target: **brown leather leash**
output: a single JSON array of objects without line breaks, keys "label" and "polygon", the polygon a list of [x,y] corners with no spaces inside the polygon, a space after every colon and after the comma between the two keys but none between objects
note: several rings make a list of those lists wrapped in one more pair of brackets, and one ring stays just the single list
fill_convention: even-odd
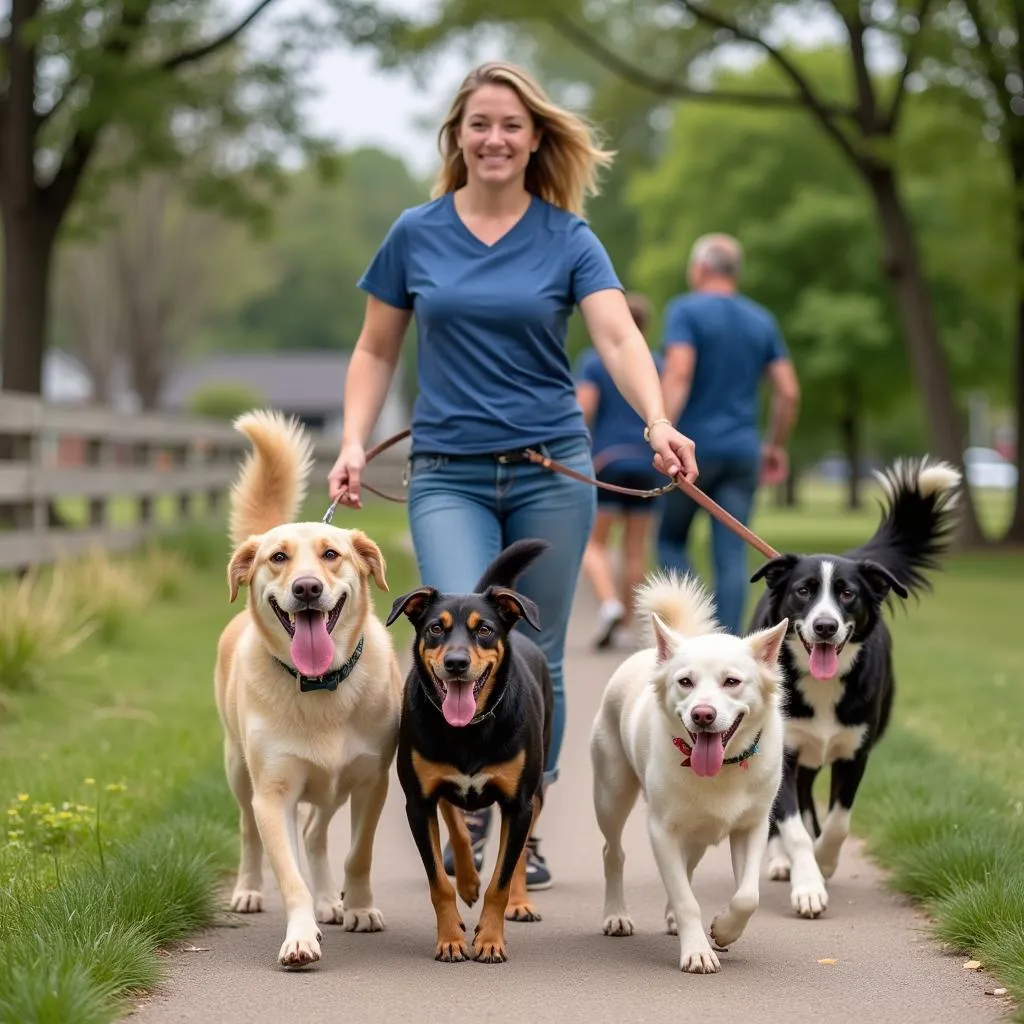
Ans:
[{"label": "brown leather leash", "polygon": [[[595,487],[627,495],[650,499],[657,497],[677,488],[767,558],[777,558],[780,553],[755,533],[749,529],[693,484],[678,476],[662,487],[645,490],[629,488],[600,481],[571,469],[531,448],[525,448],[521,454],[526,460]],[[406,428],[373,446],[366,452],[365,461],[367,465],[378,455],[410,435],[412,429]],[[370,492],[386,500],[401,503],[406,501],[405,497],[386,493],[361,480],[361,486]],[[328,509],[322,521],[330,523],[336,506],[336,501]]]}]

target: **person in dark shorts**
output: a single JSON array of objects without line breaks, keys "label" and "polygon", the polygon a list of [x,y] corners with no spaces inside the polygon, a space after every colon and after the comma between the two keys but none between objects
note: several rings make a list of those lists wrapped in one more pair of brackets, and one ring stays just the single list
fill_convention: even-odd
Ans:
[{"label": "person in dark shorts", "polygon": [[[595,523],[584,554],[582,568],[600,603],[594,645],[599,648],[616,646],[632,624],[632,595],[647,571],[655,500],[598,489]],[[605,483],[638,490],[654,489],[665,483],[664,476],[653,467],[649,450],[636,441],[644,424],[623,398],[594,348],[586,350],[580,358],[577,370],[577,397],[591,432],[595,478]],[[641,333],[646,332],[650,319],[650,305],[644,296],[633,293],[627,295],[628,306]],[[622,581],[617,587],[609,553],[609,539],[615,526],[620,527],[623,561]],[[662,367],[661,356],[654,356],[660,374]]]}]

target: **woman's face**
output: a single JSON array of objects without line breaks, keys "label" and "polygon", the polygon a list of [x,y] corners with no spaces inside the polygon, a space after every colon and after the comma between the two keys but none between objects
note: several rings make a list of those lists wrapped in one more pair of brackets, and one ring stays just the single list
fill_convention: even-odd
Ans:
[{"label": "woman's face", "polygon": [[528,110],[514,90],[505,85],[487,84],[476,89],[468,98],[463,117],[458,129],[457,141],[467,167],[468,178],[490,187],[501,186],[523,178],[531,155],[539,146],[541,132],[536,128]]}]

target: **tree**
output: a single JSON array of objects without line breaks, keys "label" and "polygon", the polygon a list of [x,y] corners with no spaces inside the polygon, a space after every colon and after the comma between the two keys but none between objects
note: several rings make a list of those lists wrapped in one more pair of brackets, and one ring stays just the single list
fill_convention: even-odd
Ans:
[{"label": "tree", "polygon": [[220,346],[238,349],[350,349],[354,344],[361,327],[365,298],[355,285],[401,209],[427,200],[427,188],[412,178],[402,161],[375,148],[346,152],[343,180],[325,188],[311,172],[297,174],[280,206],[273,236],[255,257],[266,265],[264,285],[208,324],[206,334]]},{"label": "tree", "polygon": [[296,109],[298,72],[314,26],[306,19],[284,24],[273,54],[265,58],[241,52],[237,45],[242,33],[276,1],[256,0],[240,20],[219,29],[212,26],[212,0],[183,4],[169,0],[12,0],[9,21],[0,24],[0,212],[3,221],[4,261],[2,365],[4,389],[39,393],[46,340],[50,273],[57,237],[99,146],[112,130],[131,145],[127,161],[112,170],[127,172],[146,166],[188,167],[197,150],[217,136],[217,151],[188,182],[197,198],[237,213],[254,213],[267,189],[280,183],[279,154],[291,144],[313,157],[326,153],[323,143],[304,132]]},{"label": "tree", "polygon": [[[942,5],[934,21],[945,34],[946,48],[937,47],[922,64],[921,78],[928,83],[929,91],[946,94],[947,101],[971,105],[988,139],[998,146],[1013,185],[1010,204],[1014,249],[1011,258],[1017,277],[1010,297],[1016,343],[1012,387],[1016,416],[1016,452],[1018,465],[1024,457],[1024,8],[1019,0],[960,0]],[[1024,543],[1024,473],[1019,473],[1014,513],[1006,538],[1016,544]]]},{"label": "tree", "polygon": [[[551,5],[535,0],[498,4],[492,0],[445,0],[433,22],[415,22],[366,10],[347,27],[352,37],[378,47],[386,62],[401,54],[428,51],[478,23],[521,24],[536,22],[550,24],[624,80],[658,95],[764,109],[795,109],[804,111],[855,172],[870,197],[882,241],[882,263],[898,309],[905,343],[920,391],[935,454],[962,468],[963,417],[956,401],[948,357],[941,342],[933,297],[893,152],[913,78],[934,32],[929,21],[938,0],[892,0],[886,4],[843,0],[773,2],[769,0],[609,0],[605,4]],[[839,96],[826,93],[809,77],[797,54],[774,42],[780,12],[816,18],[845,37],[849,81]],[[750,91],[718,90],[706,86],[709,59],[736,50],[760,54],[778,72],[771,89]],[[961,540],[968,545],[985,543],[970,491],[964,495]],[[655,45],[636,50],[636,32],[622,31],[624,12],[637,25],[661,29]],[[872,51],[895,58],[895,73],[882,82],[871,72]],[[678,74],[680,61],[685,61],[687,75]]]}]

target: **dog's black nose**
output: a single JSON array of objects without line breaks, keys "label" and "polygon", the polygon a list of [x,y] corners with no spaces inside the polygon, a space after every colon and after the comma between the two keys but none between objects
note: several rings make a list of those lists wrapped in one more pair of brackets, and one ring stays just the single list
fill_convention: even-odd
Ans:
[{"label": "dog's black nose", "polygon": [[293,596],[300,601],[310,602],[318,599],[321,595],[323,591],[323,585],[321,581],[314,577],[309,576],[298,578],[294,580],[291,587]]},{"label": "dog's black nose", "polygon": [[692,719],[695,725],[706,728],[713,724],[717,716],[717,711],[713,706],[707,705],[699,705],[692,709],[691,714]]},{"label": "dog's black nose", "polygon": [[463,675],[469,670],[470,664],[470,659],[467,652],[459,650],[450,650],[445,653],[443,661],[445,670],[452,675]]},{"label": "dog's black nose", "polygon": [[819,620],[814,623],[813,628],[815,635],[823,640],[829,640],[835,637],[839,628],[838,623],[833,620]]}]

